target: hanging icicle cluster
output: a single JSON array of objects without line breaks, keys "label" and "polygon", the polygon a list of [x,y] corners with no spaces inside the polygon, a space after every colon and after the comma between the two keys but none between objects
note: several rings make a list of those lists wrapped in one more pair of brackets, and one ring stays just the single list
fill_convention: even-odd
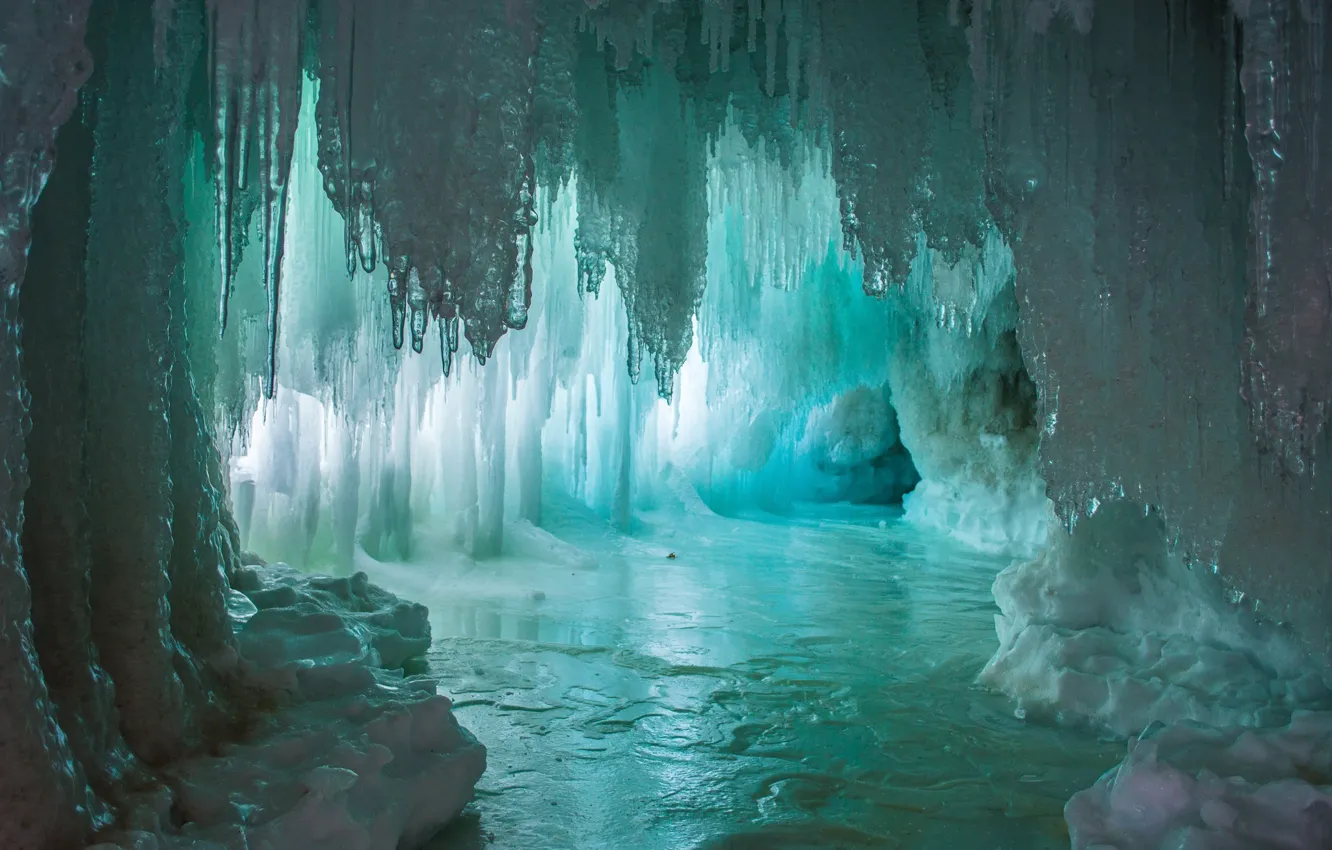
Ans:
[{"label": "hanging icicle cluster", "polygon": [[[289,176],[301,96],[302,46],[308,18],[307,0],[269,0],[255,3],[244,0],[207,0],[213,109],[212,144],[221,273],[219,307],[220,326],[225,333],[236,269],[252,213],[259,211],[268,332],[267,391],[270,397],[275,393],[278,322]],[[160,7],[156,24],[160,30],[164,25]]]}]

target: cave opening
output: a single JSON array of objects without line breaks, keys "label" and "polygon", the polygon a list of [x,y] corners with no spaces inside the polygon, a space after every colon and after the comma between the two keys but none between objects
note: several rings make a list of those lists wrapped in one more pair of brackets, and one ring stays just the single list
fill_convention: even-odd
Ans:
[{"label": "cave opening", "polygon": [[22,850],[551,847],[1322,848],[1332,841],[1332,487],[1324,470],[1332,405],[1332,136],[1319,131],[1332,62],[1323,0],[892,0],[16,0],[0,8],[0,420],[0,755],[0,844]]}]

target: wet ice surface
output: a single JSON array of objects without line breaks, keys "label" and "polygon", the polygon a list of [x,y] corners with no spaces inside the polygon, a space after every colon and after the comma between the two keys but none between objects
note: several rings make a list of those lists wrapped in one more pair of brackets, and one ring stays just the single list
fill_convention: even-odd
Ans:
[{"label": "wet ice surface", "polygon": [[567,508],[543,523],[559,540],[519,526],[509,538],[524,555],[478,564],[442,552],[444,544],[421,539],[412,565],[365,564],[375,581],[429,606],[436,640],[429,660],[444,692],[455,698],[458,718],[490,749],[489,766],[469,815],[430,848],[600,848],[785,847],[1038,848],[1068,847],[1062,804],[1123,757],[1123,744],[1097,740],[1091,733],[1023,722],[1008,699],[973,683],[996,645],[990,584],[1007,561],[971,553],[914,530],[883,510],[839,507],[808,510],[791,519],[760,515],[743,519],[675,511],[644,514],[627,538]]}]

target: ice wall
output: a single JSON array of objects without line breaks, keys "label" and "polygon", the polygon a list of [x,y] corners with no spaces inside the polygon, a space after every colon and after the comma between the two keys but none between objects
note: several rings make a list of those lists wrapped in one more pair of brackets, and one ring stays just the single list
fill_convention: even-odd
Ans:
[{"label": "ice wall", "polygon": [[[626,528],[633,506],[651,504],[662,480],[679,470],[716,510],[785,509],[794,499],[898,500],[918,483],[916,463],[928,465],[931,490],[913,515],[980,546],[1026,552],[1044,538],[1045,500],[1035,473],[1032,405],[1013,337],[1016,315],[1011,254],[996,230],[952,264],[918,233],[910,283],[884,300],[862,296],[863,266],[844,249],[829,146],[797,135],[754,135],[743,110],[733,107],[706,154],[706,281],[689,333],[692,343],[666,403],[652,373],[634,386],[625,365],[636,349],[627,289],[613,253],[597,275],[588,275],[589,218],[601,215],[581,178],[538,194],[529,327],[498,342],[482,368],[446,326],[424,354],[394,349],[381,276],[341,277],[341,221],[321,195],[314,168],[315,122],[301,120],[291,178],[278,398],[256,404],[234,442],[233,476],[244,545],[299,563],[350,566],[357,544],[376,558],[411,558],[415,524],[447,525],[459,547],[476,554],[500,551],[505,523],[540,520],[543,492],[574,497]],[[625,132],[595,179],[639,186],[643,139]],[[262,359],[251,354],[239,371],[261,378]],[[617,111],[638,101],[633,90],[614,94]],[[252,267],[237,293],[259,291]]]},{"label": "ice wall", "polygon": [[907,518],[980,549],[1030,557],[1046,543],[1050,518],[1045,488],[1038,472],[1034,390],[1016,342],[1018,315],[1012,252],[996,228],[988,229],[978,247],[968,245],[955,260],[930,245],[922,232],[905,285],[887,297],[898,332],[890,361],[890,383],[898,403],[903,442],[914,458],[924,481],[905,500]]},{"label": "ice wall", "polygon": [[[1325,275],[1309,248],[1319,217],[1317,154],[1327,135],[1314,133],[1327,39],[1320,32],[1322,4],[1258,4],[1239,22],[1220,4],[1098,4],[1092,27],[1062,17],[1031,19],[1014,5],[984,2],[973,7],[973,57],[991,103],[985,123],[991,210],[1015,247],[1022,353],[1040,393],[1042,471],[1065,523],[1117,496],[1160,507],[1172,542],[1201,568],[1215,569],[1269,617],[1295,624],[1322,652],[1330,645],[1327,553],[1332,550],[1332,486],[1316,467],[1329,436],[1319,424],[1322,390],[1315,362],[1324,362],[1328,308]],[[1278,174],[1270,148],[1279,138],[1291,157]],[[1244,121],[1252,138],[1246,157]],[[1270,218],[1280,209],[1288,226]]]}]

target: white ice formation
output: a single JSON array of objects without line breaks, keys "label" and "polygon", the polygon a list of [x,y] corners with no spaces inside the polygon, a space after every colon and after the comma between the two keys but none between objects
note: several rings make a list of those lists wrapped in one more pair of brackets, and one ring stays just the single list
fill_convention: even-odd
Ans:
[{"label": "white ice formation", "polygon": [[1047,551],[1032,560],[1016,563],[997,577],[993,591],[1001,612],[995,618],[1001,646],[980,676],[982,682],[1012,694],[1029,717],[1042,713],[1073,722],[1088,722],[1118,736],[1134,736],[1155,723],[1191,721],[1214,727],[1262,727],[1285,724],[1295,710],[1332,706],[1332,694],[1324,673],[1295,636],[1226,598],[1220,582],[1206,568],[1188,566],[1165,545],[1160,518],[1126,502],[1115,502],[1082,520],[1072,535],[1060,531]]},{"label": "white ice formation", "polygon": [[1332,841],[1332,713],[1297,713],[1286,726],[1261,730],[1239,729],[1216,730],[1194,724],[1154,727],[1132,744],[1125,761],[1105,774],[1092,788],[1075,794],[1065,808],[1074,850],[1099,850],[1103,848],[1139,848],[1143,850],[1280,850],[1327,847]]}]

